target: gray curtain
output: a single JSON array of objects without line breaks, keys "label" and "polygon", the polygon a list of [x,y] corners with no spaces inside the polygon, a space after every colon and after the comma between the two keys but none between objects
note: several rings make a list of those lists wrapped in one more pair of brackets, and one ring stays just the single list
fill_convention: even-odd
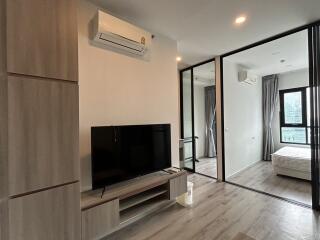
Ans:
[{"label": "gray curtain", "polygon": [[213,86],[208,86],[210,87],[205,87],[205,114],[206,120],[205,151],[205,156],[208,157],[216,157],[216,121],[216,112],[215,107],[216,109],[215,98],[215,87]]},{"label": "gray curtain", "polygon": [[278,75],[270,75],[262,78],[262,86],[263,108],[263,160],[270,161],[271,161],[271,155],[274,151],[274,144],[272,128],[272,122],[277,104],[278,100]]}]

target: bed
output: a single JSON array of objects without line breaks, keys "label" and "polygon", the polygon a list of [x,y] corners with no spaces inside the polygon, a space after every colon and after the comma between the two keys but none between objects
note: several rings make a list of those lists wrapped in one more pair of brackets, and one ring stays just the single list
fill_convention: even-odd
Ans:
[{"label": "bed", "polygon": [[284,147],[272,154],[272,163],[274,171],[277,175],[282,175],[307,180],[311,180],[311,152],[310,148],[292,147]]}]

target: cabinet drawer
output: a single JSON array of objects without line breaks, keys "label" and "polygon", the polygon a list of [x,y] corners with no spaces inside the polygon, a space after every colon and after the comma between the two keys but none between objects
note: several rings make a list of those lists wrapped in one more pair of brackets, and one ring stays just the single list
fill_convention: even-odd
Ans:
[{"label": "cabinet drawer", "polygon": [[89,240],[100,239],[105,236],[117,227],[118,227],[120,222],[119,217],[119,201],[120,200],[116,199],[105,203],[101,205],[96,206],[86,210],[82,211],[82,240]]}]

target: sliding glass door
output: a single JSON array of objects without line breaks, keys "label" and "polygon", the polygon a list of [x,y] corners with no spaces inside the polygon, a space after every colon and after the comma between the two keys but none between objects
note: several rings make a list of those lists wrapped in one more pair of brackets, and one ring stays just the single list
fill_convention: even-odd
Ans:
[{"label": "sliding glass door", "polygon": [[191,68],[190,70],[182,71],[180,76],[181,96],[181,137],[184,143],[184,168],[190,171],[194,172],[195,168],[195,156],[194,151],[195,153],[194,134],[194,129],[193,98],[193,71]]},{"label": "sliding glass door", "polygon": [[319,130],[320,124],[320,94],[319,90],[320,80],[320,26],[319,24],[309,29],[309,41],[310,61],[309,59],[310,67],[310,83],[311,89],[310,93],[311,97],[311,143],[312,165],[312,192],[313,196],[312,200],[313,208],[320,210],[320,166],[320,134]]},{"label": "sliding glass door", "polygon": [[181,135],[184,145],[184,168],[190,171],[214,178],[217,176],[216,151],[216,111],[215,64],[213,60],[211,60],[198,64],[181,71],[180,74],[180,88],[181,120]]},{"label": "sliding glass door", "polygon": [[303,29],[283,36],[269,39],[262,43],[255,44],[222,56],[223,78],[223,109],[224,171],[226,182],[297,204],[310,207],[312,203],[312,179],[311,168],[310,126],[310,103],[315,102],[310,99],[309,93],[312,86],[309,80],[310,69],[309,64],[308,29]]},{"label": "sliding glass door", "polygon": [[216,132],[216,99],[215,76],[215,65],[213,61],[211,61],[193,68],[194,106],[194,121],[195,137],[196,151],[195,156],[196,160],[195,165],[195,172],[201,174],[215,178],[217,177],[217,162],[216,139],[217,141]]},{"label": "sliding glass door", "polygon": [[[316,22],[287,32],[225,54],[221,56],[222,83],[221,87],[222,99],[222,123],[224,127],[222,134],[223,148],[223,173],[227,182],[305,206],[311,206],[315,209],[320,210],[320,72],[320,23]],[[304,175],[299,175],[297,171],[282,171],[277,156],[286,156],[293,159],[301,153],[310,162],[311,167],[305,164]],[[256,162],[250,160],[247,165],[243,165],[243,159],[248,159],[258,147],[254,146],[255,142],[261,149],[255,158],[260,160]],[[256,87],[262,96],[255,99],[248,99],[258,94],[250,94]],[[287,160],[290,164],[285,167],[294,170],[298,167]],[[256,128],[260,131],[249,133]],[[256,126],[252,119],[258,120]],[[258,101],[258,108],[253,108]],[[263,106],[259,101],[263,98]],[[287,155],[285,151],[289,151],[291,155]],[[248,113],[244,113],[247,106]],[[247,99],[246,105],[243,103]]]}]

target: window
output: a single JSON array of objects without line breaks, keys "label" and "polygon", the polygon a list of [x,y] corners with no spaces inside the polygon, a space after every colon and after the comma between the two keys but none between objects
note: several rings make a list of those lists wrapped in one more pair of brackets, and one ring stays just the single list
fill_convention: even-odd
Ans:
[{"label": "window", "polygon": [[310,93],[309,88],[305,87],[303,88],[299,88],[283,90],[279,90],[280,96],[280,137],[282,143],[303,144],[310,144]]}]

